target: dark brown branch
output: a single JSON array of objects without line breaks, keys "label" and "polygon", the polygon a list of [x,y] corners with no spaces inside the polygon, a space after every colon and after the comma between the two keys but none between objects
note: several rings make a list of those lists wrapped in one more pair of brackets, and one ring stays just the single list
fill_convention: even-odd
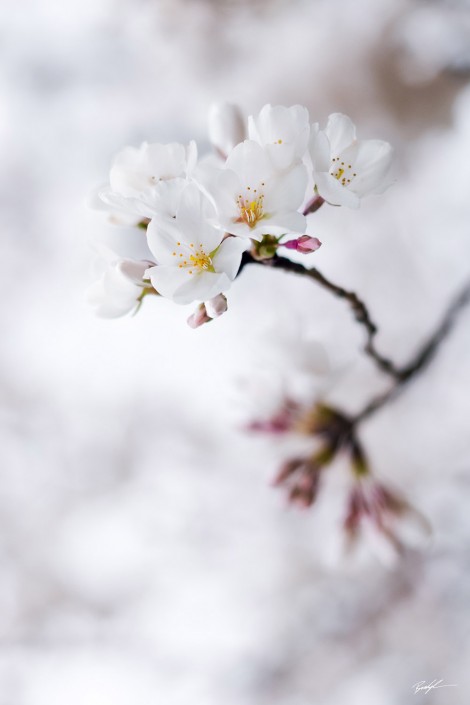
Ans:
[{"label": "dark brown branch", "polygon": [[370,416],[396,396],[410,380],[423,371],[432,360],[440,345],[447,336],[455,323],[458,315],[461,311],[470,301],[470,282],[468,282],[447,309],[440,323],[432,335],[408,364],[402,368],[394,386],[388,391],[372,400],[352,421],[354,426]]},{"label": "dark brown branch", "polygon": [[240,270],[249,263],[255,263],[305,276],[316,282],[339,298],[345,299],[349,304],[357,321],[365,328],[367,336],[365,351],[368,356],[372,358],[380,369],[395,379],[400,379],[402,373],[391,360],[380,354],[376,349],[374,339],[377,332],[377,327],[371,318],[368,309],[355,293],[347,290],[331,282],[317,268],[307,268],[300,263],[294,262],[287,258],[276,255],[270,259],[260,260],[255,260],[249,252],[243,254]]}]

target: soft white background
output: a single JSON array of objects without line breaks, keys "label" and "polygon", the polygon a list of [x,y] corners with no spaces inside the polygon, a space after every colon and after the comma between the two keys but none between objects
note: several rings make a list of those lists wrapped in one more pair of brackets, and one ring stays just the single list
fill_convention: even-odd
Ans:
[{"label": "soft white background", "polygon": [[[230,291],[230,312],[216,323],[193,332],[184,323],[190,311],[159,300],[146,300],[139,316],[110,322],[93,318],[82,293],[92,279],[91,241],[105,225],[84,207],[89,189],[105,181],[111,158],[125,143],[195,139],[207,149],[205,117],[212,100],[231,99],[251,113],[266,103],[305,104],[320,123],[334,110],[350,113],[363,137],[387,138],[397,146],[397,184],[382,197],[366,201],[359,212],[325,207],[311,218],[310,231],[325,243],[310,259],[330,277],[360,292],[381,324],[378,345],[404,362],[429,332],[470,271],[470,50],[470,10],[467,2],[339,0],[233,2],[193,0],[4,0],[0,6],[1,439],[0,520],[0,705],[405,705],[425,699],[426,705],[460,705],[470,698],[469,591],[470,311],[464,313],[430,369],[395,402],[364,426],[362,435],[377,474],[399,486],[433,523],[434,541],[423,553],[410,551],[394,569],[386,569],[373,557],[351,565],[333,560],[347,483],[347,466],[332,467],[321,502],[308,513],[290,511],[268,482],[292,446],[243,434],[242,423],[275,402],[280,382],[305,394],[317,389],[352,412],[386,383],[359,354],[363,338],[345,306],[310,283],[281,273],[248,268]],[[299,359],[311,355],[317,374],[323,369],[314,340],[324,344],[331,373],[299,376]],[[414,696],[413,683],[437,678],[457,686]]]}]

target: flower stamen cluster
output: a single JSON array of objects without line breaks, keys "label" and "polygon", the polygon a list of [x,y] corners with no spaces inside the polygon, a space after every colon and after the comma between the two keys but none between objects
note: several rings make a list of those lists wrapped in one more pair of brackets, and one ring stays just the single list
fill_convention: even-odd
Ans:
[{"label": "flower stamen cluster", "polygon": [[[258,191],[254,188],[252,201],[250,197],[245,198],[240,194],[237,200],[238,206],[240,213],[240,217],[238,222],[245,222],[250,228],[254,228],[259,221],[264,217],[264,206],[263,208],[264,195],[254,196]],[[250,190],[249,186],[246,190]]]}]

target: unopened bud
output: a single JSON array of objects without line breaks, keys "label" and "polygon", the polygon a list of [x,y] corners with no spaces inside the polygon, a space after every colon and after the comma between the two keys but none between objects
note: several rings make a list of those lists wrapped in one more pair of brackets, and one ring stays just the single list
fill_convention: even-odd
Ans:
[{"label": "unopened bud", "polygon": [[195,329],[212,320],[212,318],[208,316],[205,305],[201,303],[196,310],[187,320],[188,325],[192,328]]},{"label": "unopened bud", "polygon": [[283,246],[289,249],[294,250],[303,254],[308,254],[314,252],[319,249],[322,243],[318,238],[305,235],[300,237],[283,243]]},{"label": "unopened bud", "polygon": [[239,142],[242,142],[246,137],[246,130],[242,114],[238,106],[225,102],[213,104],[210,109],[208,118],[209,126],[208,130],[210,141],[219,153],[225,158]]},{"label": "unopened bud", "polygon": [[227,298],[223,294],[219,294],[211,299],[209,301],[205,302],[205,306],[207,314],[211,319],[216,318],[220,316],[227,311]]}]

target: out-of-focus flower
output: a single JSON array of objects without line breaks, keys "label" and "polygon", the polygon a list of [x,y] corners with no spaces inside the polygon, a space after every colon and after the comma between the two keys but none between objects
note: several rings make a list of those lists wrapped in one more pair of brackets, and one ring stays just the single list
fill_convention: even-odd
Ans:
[{"label": "out-of-focus flower", "polygon": [[297,105],[288,108],[283,106],[272,106],[267,103],[256,117],[250,116],[248,120],[248,130],[249,138],[257,142],[265,148],[275,168],[281,170],[291,167],[297,161],[302,159],[307,149],[310,133],[309,114],[307,108]]},{"label": "out-of-focus flower", "polygon": [[138,148],[126,147],[115,157],[110,173],[110,186],[100,191],[100,198],[111,208],[149,218],[158,213],[174,216],[181,193],[186,184],[186,180],[194,168],[197,157],[196,143],[191,142],[187,147],[179,143],[161,144],[149,144],[145,142]]},{"label": "out-of-focus flower", "polygon": [[238,106],[227,102],[213,104],[210,109],[208,119],[209,126],[208,128],[210,141],[221,157],[225,159],[235,146],[246,138],[246,130],[244,118]]},{"label": "out-of-focus flower", "polygon": [[308,254],[314,252],[320,248],[322,243],[318,238],[309,236],[308,235],[304,235],[299,238],[288,241],[282,244],[283,247],[294,250],[303,254]]},{"label": "out-of-focus flower", "polygon": [[95,309],[97,315],[106,318],[113,318],[122,316],[134,310],[142,299],[146,292],[152,290],[148,282],[144,282],[145,272],[148,268],[148,263],[129,260],[119,260],[110,264],[102,276],[100,280],[91,285],[87,292],[87,300]]},{"label": "out-of-focus flower", "polygon": [[281,407],[272,415],[265,419],[258,419],[251,422],[247,425],[247,430],[252,431],[273,434],[277,435],[292,431],[295,424],[298,418],[301,408],[297,403],[289,399],[285,399]]},{"label": "out-of-focus flower", "polygon": [[285,462],[281,467],[273,482],[274,486],[286,486],[288,490],[288,500],[290,504],[303,508],[307,508],[311,506],[316,498],[319,490],[321,473],[323,466],[317,463],[315,458],[297,458]]},{"label": "out-of-focus flower", "polygon": [[228,289],[239,269],[242,253],[246,246],[244,242],[238,238],[228,237],[224,239],[224,234],[212,224],[216,215],[212,205],[195,184],[188,184],[182,193],[175,218],[160,216],[154,217],[148,227],[148,240],[149,246],[159,264],[149,269],[148,273],[153,285],[161,295],[172,299],[175,303],[186,304],[195,301],[207,301]]},{"label": "out-of-focus flower", "polygon": [[307,181],[307,172],[303,164],[299,164],[284,172],[277,171],[273,166],[265,149],[254,141],[246,140],[235,147],[228,157],[224,168],[213,170],[210,175],[206,186],[216,205],[218,222],[221,228],[234,235],[260,240],[266,233],[279,236],[288,233],[303,233],[306,228],[306,218],[297,210],[304,200]]},{"label": "out-of-focus flower", "polygon": [[283,486],[287,488],[288,492],[288,502],[302,508],[310,507],[316,499],[320,485],[321,474],[326,467],[331,463],[335,456],[335,452],[327,444],[308,457],[295,458],[287,461],[283,464],[274,479],[273,484],[276,486]]},{"label": "out-of-focus flower", "polygon": [[425,518],[405,499],[400,495],[372,477],[368,474],[361,474],[357,479],[349,495],[348,506],[344,525],[349,550],[361,538],[367,539],[370,547],[383,562],[392,565],[403,551],[407,544],[413,547],[420,546],[429,538],[431,532],[429,524]]},{"label": "out-of-focus flower", "polygon": [[367,195],[382,193],[391,183],[389,173],[392,161],[392,149],[389,143],[379,140],[357,140],[355,124],[345,115],[336,112],[330,116],[325,130],[320,131],[318,123],[312,125],[309,148],[313,169],[313,177],[317,193],[331,204],[348,206],[354,208],[359,207],[361,198]]}]

